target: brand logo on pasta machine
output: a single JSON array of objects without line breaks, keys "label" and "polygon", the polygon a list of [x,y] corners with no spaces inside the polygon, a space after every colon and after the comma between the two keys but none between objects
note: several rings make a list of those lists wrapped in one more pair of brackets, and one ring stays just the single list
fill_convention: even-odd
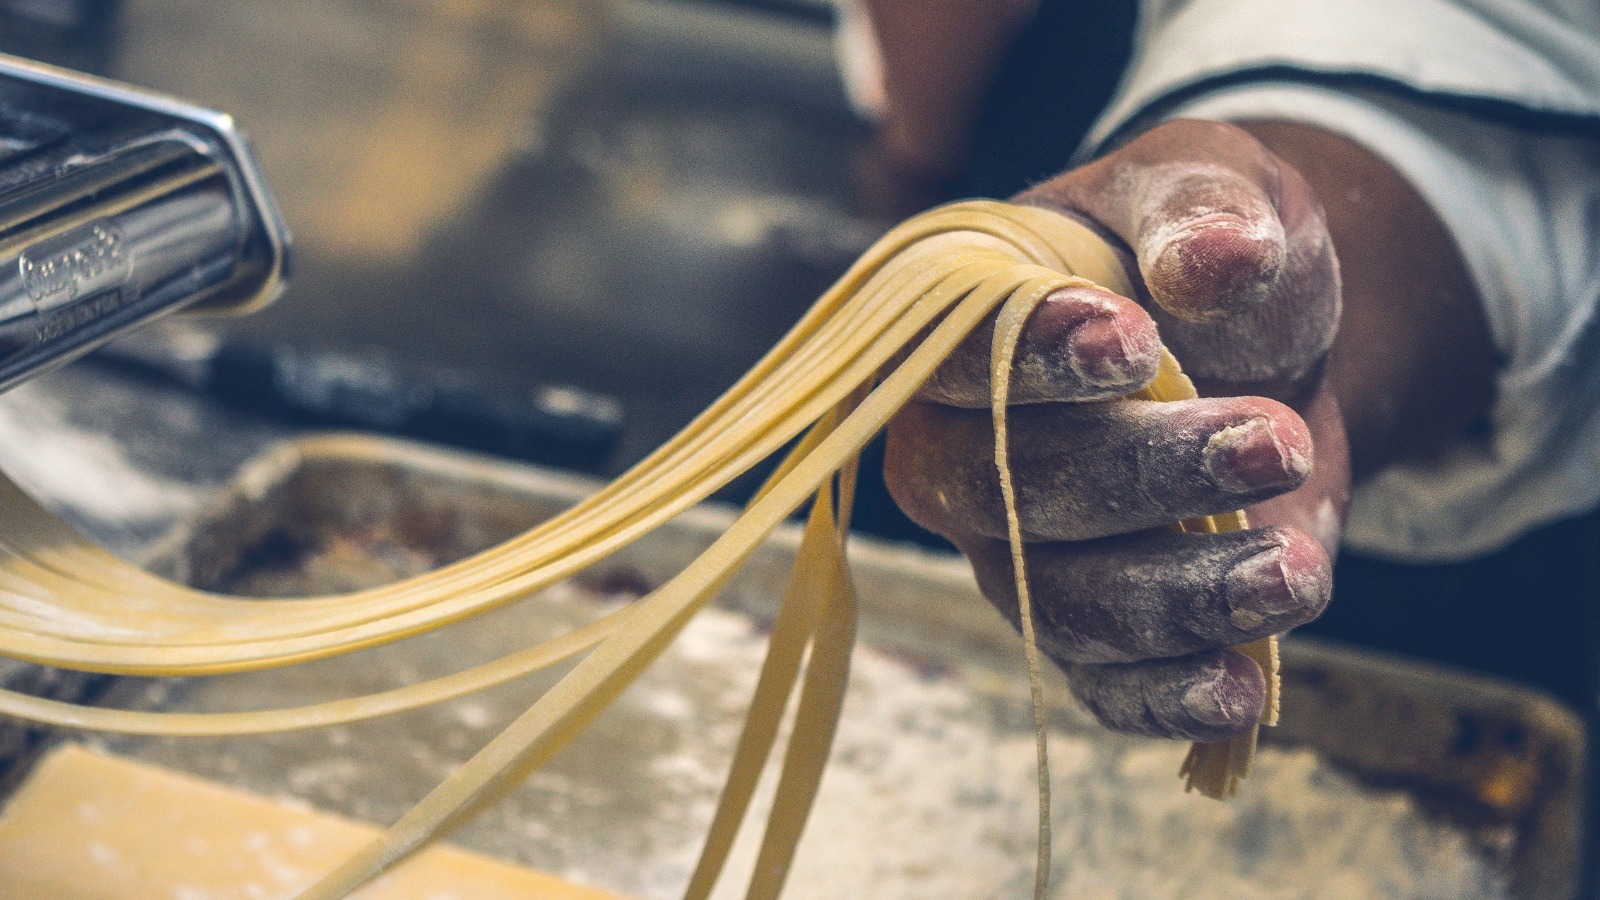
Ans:
[{"label": "brand logo on pasta machine", "polygon": [[36,312],[32,328],[36,344],[51,341],[116,312],[131,298],[125,288],[133,274],[133,259],[119,230],[108,222],[102,221],[83,226],[29,248],[19,259],[20,275]]}]

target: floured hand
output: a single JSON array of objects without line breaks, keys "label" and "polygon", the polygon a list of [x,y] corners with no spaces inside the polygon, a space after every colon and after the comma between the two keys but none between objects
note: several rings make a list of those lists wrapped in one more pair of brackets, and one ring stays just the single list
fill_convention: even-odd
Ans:
[{"label": "floured hand", "polygon": [[[1257,665],[1226,647],[1285,631],[1320,614],[1332,592],[1329,553],[1336,545],[1350,476],[1341,414],[1322,376],[1340,318],[1340,279],[1322,210],[1304,179],[1239,128],[1180,120],[1154,129],[1110,156],[1045,183],[1016,199],[1078,217],[1126,251],[1142,295],[1132,299],[1083,288],[1058,291],[1035,311],[1019,344],[1011,389],[1010,447],[1041,647],[1071,673],[1075,692],[1110,728],[1213,742],[1244,732],[1260,718],[1266,687]],[[949,539],[970,558],[986,595],[1014,617],[1016,608],[999,493],[992,462],[986,329],[960,349],[891,427],[886,473],[892,494],[914,520]],[[1154,377],[1162,341],[1177,355],[1206,398],[1167,404],[1136,401],[1104,403],[1139,389]],[[1180,535],[1158,530],[1166,522],[1247,507],[1255,529],[1220,535]]]}]

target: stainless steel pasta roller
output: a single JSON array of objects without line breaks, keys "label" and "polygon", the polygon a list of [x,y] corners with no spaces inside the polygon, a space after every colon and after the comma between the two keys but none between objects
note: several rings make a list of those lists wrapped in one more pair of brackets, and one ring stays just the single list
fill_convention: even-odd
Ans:
[{"label": "stainless steel pasta roller", "polygon": [[233,313],[256,309],[278,296],[289,267],[290,238],[243,136],[228,115],[147,91],[10,56],[0,55],[0,390],[75,357],[137,325],[181,309]]}]

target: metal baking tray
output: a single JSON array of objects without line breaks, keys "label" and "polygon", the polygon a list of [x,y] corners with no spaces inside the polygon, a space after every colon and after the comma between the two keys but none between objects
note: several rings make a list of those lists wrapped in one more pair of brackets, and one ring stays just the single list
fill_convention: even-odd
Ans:
[{"label": "metal baking tray", "polygon": [[[1271,870],[1259,847],[1276,840],[1319,847],[1394,843],[1391,832],[1342,817],[1342,793],[1320,808],[1272,791],[1295,766],[1319,766],[1306,783],[1318,790],[1336,780],[1383,814],[1402,808],[1461,837],[1514,897],[1567,898],[1576,890],[1584,731],[1576,715],[1539,693],[1481,677],[1309,640],[1284,643],[1284,724],[1266,732],[1268,767],[1229,805],[1183,795],[1175,771],[1182,747],[1110,736],[1073,707],[1059,678],[1050,683],[1057,775],[1058,893],[1062,896],[1156,896],[1155,877],[1178,862],[1137,858],[1148,847],[1183,847],[1195,834],[1227,833],[1209,866],[1269,896],[1451,896],[1365,873],[1359,885]],[[893,733],[881,741],[847,721],[790,886],[792,896],[1007,896],[1024,894],[1032,853],[1031,740],[1017,635],[978,595],[960,559],[858,539],[851,562],[862,600],[861,649],[846,715],[855,707]],[[761,549],[725,593],[707,633],[692,637],[522,791],[457,833],[460,843],[626,893],[673,897],[693,859],[735,735],[749,676],[724,669],[754,666],[798,537],[785,526]],[[155,569],[207,588],[266,596],[359,587],[415,572],[490,546],[565,508],[597,487],[572,476],[385,440],[329,434],[281,445],[252,463],[206,513],[174,534],[150,563]],[[375,821],[392,821],[555,676],[540,675],[455,704],[345,727],[250,739],[91,738],[119,752]],[[300,703],[448,671],[583,619],[662,583],[726,528],[734,511],[708,506],[694,509],[578,577],[579,590],[528,600],[435,635],[308,666],[200,681],[117,679],[106,702],[197,711]],[[988,881],[940,881],[936,871],[960,857],[1011,873]],[[1117,853],[1146,873],[1124,884],[1115,873]],[[867,838],[843,833],[888,808]],[[1096,854],[1113,861],[1090,873],[1083,862]],[[1171,895],[1211,895],[1190,881]],[[1105,792],[1117,778],[1133,779],[1134,790]],[[894,755],[910,746],[923,756],[909,762]],[[1008,735],[999,745],[982,744],[991,731]]]}]

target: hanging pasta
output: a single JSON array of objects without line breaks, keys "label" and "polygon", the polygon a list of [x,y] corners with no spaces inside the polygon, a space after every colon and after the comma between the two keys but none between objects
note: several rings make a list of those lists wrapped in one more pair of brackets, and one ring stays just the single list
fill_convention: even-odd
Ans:
[{"label": "hanging pasta", "polygon": [[[675,577],[627,607],[552,640],[453,675],[375,694],[303,707],[223,713],[169,713],[89,707],[0,690],[0,712],[58,726],[140,734],[203,735],[261,733],[349,722],[448,700],[577,657],[576,665],[526,711],[369,847],[309,890],[306,898],[342,897],[492,803],[560,749],[608,705],[715,595],[777,525],[810,500],[804,536],[723,796],[686,896],[705,897],[713,888],[775,740],[788,696],[801,684],[777,794],[748,896],[773,897],[780,891],[826,761],[844,692],[856,617],[844,551],[857,455],[971,330],[998,310],[993,350],[996,457],[1005,501],[1036,716],[1041,792],[1037,895],[1048,884],[1048,787],[1039,676],[1023,553],[1005,446],[1008,364],[1027,316],[1041,299],[1062,287],[1091,282],[1126,296],[1133,290],[1112,250],[1081,224],[1037,208],[976,200],[935,209],[894,228],[861,258],[748,374],[671,440],[594,496],[509,542],[449,566],[378,589],[268,603],[201,592],[153,576],[90,544],[0,477],[0,655],[75,670],[150,676],[199,676],[256,670],[341,654],[436,629],[505,604],[573,575],[666,522],[786,445],[794,448],[731,527]],[[1190,787],[1218,798],[1232,793],[1248,771],[1255,731],[1231,742],[1195,745],[1182,769]],[[1193,389],[1168,354],[1154,383],[1137,396],[1165,401],[1193,397]],[[1276,655],[1271,639],[1242,648],[1267,673],[1267,725],[1276,714]],[[1186,521],[1173,527],[1190,532],[1243,528],[1241,514]]]}]

